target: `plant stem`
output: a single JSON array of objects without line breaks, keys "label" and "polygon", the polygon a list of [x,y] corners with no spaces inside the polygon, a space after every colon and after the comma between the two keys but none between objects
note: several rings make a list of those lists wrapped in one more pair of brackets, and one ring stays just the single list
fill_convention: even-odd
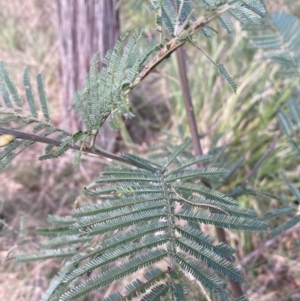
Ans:
[{"label": "plant stem", "polygon": [[[197,128],[196,120],[193,107],[192,100],[188,83],[187,70],[184,55],[184,48],[182,47],[176,51],[176,57],[182,94],[186,112],[189,126],[191,135],[192,143],[195,155],[198,156],[203,154]],[[235,282],[230,278],[229,281],[233,291],[235,297],[239,297],[243,295],[243,292],[239,283]],[[226,234],[224,229],[216,227],[217,237],[220,242],[227,243]],[[203,183],[206,187],[211,188],[211,185],[207,182],[203,180]],[[199,167],[204,167],[204,164],[202,162]]]},{"label": "plant stem", "polygon": [[[5,134],[12,135],[16,137],[21,139],[48,144],[56,146],[59,146],[64,142],[62,141],[50,138],[42,137],[39,136],[34,134],[30,134],[10,129],[0,127],[0,134]],[[130,164],[133,165],[133,163],[125,158],[118,156],[103,149],[97,146],[94,146],[93,148],[86,146],[81,149],[81,145],[74,145],[70,144],[66,146],[70,149],[77,150],[79,151],[82,150],[82,152],[93,154],[99,156],[101,156],[124,163]]]},{"label": "plant stem", "polygon": [[[179,74],[180,84],[186,112],[188,123],[190,130],[192,141],[193,148],[196,156],[203,155],[203,153],[200,142],[197,127],[194,111],[192,100],[188,83],[187,73],[186,70],[187,70],[184,57],[184,48],[182,47],[176,51],[176,57]],[[198,167],[204,167],[204,165],[201,161],[201,165]]]}]

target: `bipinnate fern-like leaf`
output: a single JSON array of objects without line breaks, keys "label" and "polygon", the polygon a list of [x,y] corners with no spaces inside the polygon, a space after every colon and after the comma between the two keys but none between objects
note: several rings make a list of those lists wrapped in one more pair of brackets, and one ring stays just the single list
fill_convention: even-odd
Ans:
[{"label": "bipinnate fern-like leaf", "polygon": [[[229,34],[234,33],[234,26],[231,20],[231,18],[238,20],[241,24],[245,26],[249,24],[259,25],[262,17],[266,15],[266,10],[263,4],[259,0],[239,1],[216,1],[201,1],[201,8],[205,8],[207,10],[217,10],[222,8],[225,10],[217,15],[217,19],[223,28],[225,28]],[[180,36],[182,31],[192,26],[196,20],[190,1],[178,0],[176,2],[169,0],[151,0],[152,3],[149,7],[150,11],[155,11],[157,15],[158,25],[160,29],[162,22],[171,37]],[[210,57],[210,61],[215,65],[219,72],[229,84],[234,93],[236,93],[236,85],[224,66],[215,62]],[[200,32],[207,37],[211,37],[214,35],[214,31],[208,26],[201,26]],[[182,39],[193,41],[195,40],[195,32],[194,35],[182,37]],[[199,6],[199,3],[194,3],[194,7]]]},{"label": "bipinnate fern-like leaf", "polygon": [[87,130],[91,131],[94,130],[98,131],[105,120],[112,114],[116,116],[123,115],[130,118],[132,115],[129,110],[129,105],[126,96],[126,92],[129,86],[135,79],[139,73],[142,65],[149,56],[154,51],[155,47],[149,47],[144,50],[140,57],[136,58],[134,66],[129,67],[130,60],[135,53],[139,42],[143,35],[143,31],[139,29],[126,42],[129,32],[126,32],[117,42],[112,50],[108,51],[104,59],[104,66],[99,73],[98,69],[99,61],[99,53],[96,53],[93,57],[89,74],[88,74],[85,86],[82,90],[77,92],[75,99],[76,106],[80,113]]},{"label": "bipinnate fern-like leaf", "polygon": [[[265,50],[263,57],[271,62],[276,64],[280,67],[278,73],[280,76],[296,77],[300,78],[300,23],[297,17],[281,11],[275,13],[272,18],[267,18],[264,28],[259,30],[255,29],[249,30],[249,39],[253,48]],[[282,131],[286,136],[294,151],[300,153],[299,141],[300,117],[300,112],[299,101],[295,98],[291,98],[287,101],[286,108],[281,109],[278,114],[279,123]],[[288,203],[281,207],[268,212],[264,217],[267,219],[285,215],[293,215],[288,220],[272,230],[273,236],[278,235],[287,230],[300,223],[300,219],[296,208]],[[290,191],[299,203],[300,197],[300,192],[284,175],[284,179]]]},{"label": "bipinnate fern-like leaf", "polygon": [[[0,90],[3,97],[4,108],[0,107],[0,122],[14,128],[20,123],[34,126],[34,133],[42,138],[50,136],[62,142],[58,147],[49,144],[46,148],[46,154],[39,159],[43,160],[60,156],[66,152],[70,146],[77,142],[81,144],[81,148],[74,158],[74,167],[79,168],[82,149],[91,134],[90,148],[94,148],[95,137],[106,119],[111,115],[111,124],[115,129],[122,125],[121,116],[129,118],[133,116],[129,109],[128,94],[137,84],[163,60],[185,42],[193,38],[197,28],[207,33],[210,27],[204,27],[211,21],[219,17],[223,26],[230,32],[232,31],[229,14],[243,23],[256,22],[257,18],[254,14],[264,15],[264,7],[257,0],[241,1],[227,1],[220,3],[216,1],[203,1],[204,7],[212,9],[213,13],[209,14],[201,20],[196,20],[193,14],[192,7],[189,1],[177,1],[176,8],[170,0],[153,1],[152,8],[160,13],[160,17],[174,39],[158,46],[149,46],[135,59],[135,63],[130,67],[130,61],[136,53],[136,49],[144,33],[141,29],[136,30],[135,34],[128,38],[129,33],[125,33],[117,42],[112,50],[108,51],[104,60],[104,67],[98,72],[99,58],[98,52],[94,55],[84,88],[75,94],[75,104],[81,116],[86,128],[85,132],[79,131],[72,135],[50,124],[50,112],[42,75],[37,76],[37,87],[40,105],[44,121],[39,120],[37,106],[29,74],[29,68],[24,71],[24,82],[27,102],[30,112],[29,114],[21,114],[18,108],[23,108],[23,102],[3,63],[0,64]],[[4,168],[17,154],[35,142],[20,143],[16,140],[11,147],[0,153],[2,158],[0,168]],[[232,79],[221,64],[215,64],[222,76],[227,80],[234,92],[236,88]],[[156,50],[160,51],[145,67],[145,62]]]},{"label": "bipinnate fern-like leaf", "polygon": [[[278,118],[280,126],[282,131],[288,139],[288,140],[291,145],[292,149],[298,153],[300,153],[300,149],[299,145],[300,139],[299,140],[300,120],[300,108],[298,100],[295,98],[291,98],[287,101],[286,108],[281,109],[278,114]],[[300,224],[300,218],[298,213],[297,215],[297,208],[292,202],[288,201],[284,198],[278,198],[283,204],[283,206],[272,210],[265,215],[265,220],[270,219],[282,216],[289,216],[288,220],[281,224],[279,226],[272,230],[272,235],[275,236],[280,234],[285,231],[290,229],[295,226]],[[298,205],[300,202],[300,193],[297,187],[283,174],[283,178],[290,192]],[[295,19],[292,18],[292,22],[296,28],[300,24],[295,23]],[[299,37],[298,33],[294,33],[294,38]],[[295,242],[295,247],[297,244]]]},{"label": "bipinnate fern-like leaf", "polygon": [[300,77],[300,23],[297,17],[285,12],[278,11],[271,17],[267,17],[263,27],[255,28],[248,28],[249,33],[248,38],[250,41],[252,48],[264,50],[263,58],[279,65],[278,74],[290,77]]},{"label": "bipinnate fern-like leaf", "polygon": [[[297,207],[293,204],[289,202],[282,207],[271,211],[266,214],[266,217],[269,218],[277,217],[279,216],[290,215],[290,218],[272,230],[272,235],[275,236],[280,234],[284,231],[288,230],[296,225],[300,225],[300,216],[298,213]],[[284,175],[283,176],[284,180],[289,189],[289,190],[298,204],[300,203],[300,192],[298,188]]]},{"label": "bipinnate fern-like leaf", "polygon": [[273,229],[272,230],[272,235],[275,236],[281,234],[282,232],[287,230],[291,228],[296,225],[299,225],[300,223],[300,216],[299,214],[292,217],[292,218],[283,223],[279,226]]},{"label": "bipinnate fern-like leaf", "polygon": [[[217,18],[222,27],[226,29],[229,34],[234,33],[234,27],[231,18],[238,20],[241,24],[245,25],[250,23],[259,24],[262,16],[263,18],[266,13],[265,7],[261,2],[257,0],[241,1],[237,0],[233,1],[222,1],[214,0],[210,1],[202,0],[200,6],[198,1],[187,1],[177,0],[175,7],[173,1],[169,0],[164,0],[160,1],[156,0],[151,0],[152,4],[148,7],[150,11],[155,11],[158,15],[170,35],[176,36],[185,22],[187,27],[187,25],[195,21],[195,19],[193,7],[199,7],[203,9],[210,10],[216,9],[227,4],[228,6],[228,12],[223,13]],[[201,29],[203,35],[209,37],[213,36],[213,32],[209,27],[205,27]]]},{"label": "bipinnate fern-like leaf", "polygon": [[[59,140],[62,140],[72,135],[56,127],[49,122],[50,119],[49,106],[44,86],[42,74],[37,76],[37,86],[39,103],[43,118],[40,118],[38,114],[38,107],[33,87],[31,83],[29,67],[25,69],[23,80],[26,97],[24,102],[22,99],[15,85],[11,79],[9,72],[3,62],[0,63],[0,91],[2,95],[3,101],[0,100],[0,125],[9,129],[17,129],[25,126],[27,133],[32,133],[41,137],[53,137]],[[14,157],[35,143],[34,141],[29,141],[16,139],[16,140],[7,146],[4,150],[0,152],[0,169],[5,168]],[[46,148],[46,153],[51,151],[54,145],[48,145]],[[29,110],[27,113],[26,103],[27,103]]]},{"label": "bipinnate fern-like leaf", "polygon": [[[105,300],[128,300],[132,297],[138,297],[142,300],[155,300],[163,295],[169,300],[184,300],[184,280],[188,273],[207,288],[225,300],[227,295],[226,284],[219,276],[227,277],[237,282],[244,281],[241,273],[234,265],[234,249],[223,243],[215,244],[212,237],[204,233],[198,228],[193,226],[195,222],[236,230],[255,231],[265,231],[267,227],[266,223],[258,219],[254,211],[240,207],[235,200],[218,191],[208,188],[199,182],[202,178],[207,181],[223,174],[225,170],[209,167],[200,169],[192,166],[202,160],[207,160],[208,156],[186,159],[185,152],[189,144],[186,140],[182,145],[174,149],[166,159],[157,163],[135,155],[126,154],[122,157],[130,159],[134,167],[118,167],[114,165],[106,169],[101,177],[86,188],[86,192],[99,199],[98,203],[80,207],[74,210],[71,217],[63,219],[53,217],[49,218],[54,227],[40,230],[41,234],[51,238],[42,245],[51,249],[34,255],[43,258],[48,254],[56,255],[53,247],[59,246],[58,256],[68,251],[60,243],[69,241],[76,246],[82,238],[82,247],[70,262],[73,267],[61,280],[64,288],[59,300],[74,300],[102,287],[108,286],[113,282],[133,274],[145,273],[143,281],[139,276],[123,290],[109,295]],[[87,240],[97,238],[99,243],[91,249],[83,247]],[[85,275],[91,275],[87,280]],[[74,286],[70,283],[79,283]]]},{"label": "bipinnate fern-like leaf", "polygon": [[264,220],[267,220],[277,218],[281,216],[284,216],[292,214],[296,212],[298,210],[294,207],[289,205],[283,205],[283,206],[273,209],[265,214],[264,216]]},{"label": "bipinnate fern-like leaf", "polygon": [[[77,91],[74,101],[86,127],[86,132],[79,131],[72,135],[50,124],[50,113],[48,101],[44,86],[44,82],[42,74],[37,76],[37,83],[38,97],[41,111],[43,115],[44,121],[39,118],[36,99],[33,87],[31,83],[28,67],[24,74],[24,83],[27,103],[30,112],[25,114],[19,110],[23,108],[23,102],[4,64],[0,62],[0,90],[3,100],[3,105],[0,104],[0,122],[6,126],[12,128],[16,128],[21,125],[29,125],[34,126],[33,130],[34,134],[43,137],[50,137],[62,142],[58,147],[50,144],[46,147],[46,153],[39,159],[44,160],[60,156],[68,150],[68,145],[74,145],[77,141],[83,147],[87,141],[90,135],[96,136],[100,128],[106,119],[110,116],[112,117],[111,124],[118,125],[119,121],[121,115],[128,118],[133,116],[129,109],[129,105],[127,97],[129,86],[135,81],[148,57],[156,50],[156,46],[150,46],[143,50],[139,57],[135,58],[134,64],[130,67],[130,60],[136,52],[138,44],[143,35],[143,31],[139,29],[128,39],[128,32],[123,35],[112,50],[108,51],[104,60],[104,66],[99,73],[98,69],[99,65],[99,53],[95,54],[92,59],[90,71],[87,77],[85,86],[81,91]],[[35,142],[21,143],[17,139],[10,147],[1,152],[1,158],[0,169],[4,168],[16,155]],[[74,167],[78,168],[80,164],[82,149],[74,156]],[[13,152],[17,147],[17,151]]]}]

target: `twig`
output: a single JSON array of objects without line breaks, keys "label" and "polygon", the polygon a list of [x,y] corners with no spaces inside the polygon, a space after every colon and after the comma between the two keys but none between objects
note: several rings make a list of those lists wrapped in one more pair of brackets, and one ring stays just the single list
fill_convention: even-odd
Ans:
[{"label": "twig", "polygon": [[189,43],[192,45],[204,55],[213,65],[217,66],[217,65],[209,56],[209,55],[204,52],[200,47],[196,45],[193,41],[189,40]]},{"label": "twig", "polygon": [[271,144],[264,154],[263,155],[258,161],[255,165],[253,169],[251,170],[246,178],[242,183],[241,186],[244,187],[248,184],[250,180],[260,167],[268,157],[273,151],[275,148],[276,144],[280,137],[281,137],[282,133],[280,130],[274,138]]},{"label": "twig", "polygon": [[[187,72],[184,57],[184,52],[183,48],[176,50],[176,57],[179,74],[179,76],[184,104],[190,130],[192,143],[195,155],[199,156],[203,155],[203,153],[200,141],[195,117],[193,105],[189,87],[188,83]],[[204,163],[203,165],[202,161],[199,167],[204,167]]]},{"label": "twig", "polygon": [[266,248],[270,248],[284,237],[290,234],[296,230],[299,230],[300,228],[300,224],[296,224],[291,228],[281,233],[265,242],[265,243],[262,248],[261,246],[260,248],[255,250],[244,257],[240,264],[240,266],[242,266],[248,264],[248,263],[256,258],[264,252],[262,251]]},{"label": "twig", "polygon": [[[30,134],[10,129],[0,127],[0,134],[9,134],[21,139],[26,140],[48,144],[56,146],[60,146],[63,142],[62,141],[50,138],[42,137],[39,136],[34,134]],[[109,159],[115,160],[124,163],[130,164],[132,165],[133,163],[125,158],[115,155],[97,146],[94,146],[94,149],[91,148],[87,146],[86,146],[82,148],[83,152],[105,157]],[[70,149],[81,151],[81,146],[77,145],[70,145],[72,144],[66,146]]]},{"label": "twig", "polygon": [[231,9],[230,3],[234,1],[229,1],[231,2],[221,6],[215,10],[211,12],[206,16],[201,17],[191,24],[187,24],[182,26],[182,30],[178,34],[178,35],[165,44],[163,48],[159,52],[142,70],[139,75],[136,79],[131,85],[128,92],[132,90],[159,64],[164,60],[170,56],[176,50],[188,41],[188,37],[196,33],[199,29],[204,27],[208,25],[211,21],[217,18],[220,14],[224,13],[230,9]]}]

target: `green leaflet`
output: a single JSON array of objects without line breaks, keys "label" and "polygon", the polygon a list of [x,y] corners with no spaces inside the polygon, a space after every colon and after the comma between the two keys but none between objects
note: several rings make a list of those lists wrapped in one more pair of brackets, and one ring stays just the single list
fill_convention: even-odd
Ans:
[{"label": "green leaflet", "polygon": [[86,281],[83,283],[76,286],[62,295],[60,300],[74,300],[100,287],[105,286],[122,277],[132,273],[142,268],[160,260],[164,258],[167,254],[165,250],[161,249],[157,249],[157,250],[149,252],[139,257],[131,258],[127,262],[120,265],[116,267],[114,267],[99,275]]},{"label": "green leaflet", "polygon": [[299,77],[300,73],[300,59],[299,61],[300,54],[299,49],[300,41],[299,37],[300,27],[300,22],[296,17],[282,11],[277,11],[272,17],[266,18],[263,29],[252,27],[247,28],[249,35],[248,39],[250,40],[251,46],[249,47],[256,49],[264,49],[265,51],[264,59],[268,59],[270,61],[279,65],[280,67],[278,72],[280,75],[292,77]]},{"label": "green leaflet", "polygon": [[236,85],[231,77],[228,73],[225,68],[222,64],[217,64],[216,66],[219,72],[225,79],[228,83],[235,94],[236,94]]},{"label": "green leaflet", "polygon": [[228,216],[224,214],[209,214],[200,212],[196,212],[188,210],[184,210],[175,215],[177,217],[184,220],[200,222],[206,224],[211,224],[217,227],[230,229],[234,230],[253,231],[267,231],[268,227],[266,223],[253,218],[244,218],[234,217]]},{"label": "green leaflet", "polygon": [[[19,107],[23,107],[23,103],[17,91],[17,89],[10,77],[10,75],[3,62],[0,62],[0,72],[2,79],[3,83],[2,84],[3,88],[1,89],[5,100],[8,96],[8,90],[11,95],[13,99],[15,104]],[[11,106],[10,100],[9,102],[7,99],[6,103],[10,106]],[[5,84],[6,88],[4,86]]]},{"label": "green leaflet", "polygon": [[[221,243],[215,246],[213,238],[190,226],[182,226],[179,220],[194,221],[237,230],[263,231],[267,230],[267,225],[258,219],[254,211],[244,208],[240,208],[237,202],[233,199],[216,190],[209,189],[202,184],[196,183],[203,174],[207,173],[217,177],[223,174],[223,170],[211,168],[193,170],[193,164],[211,157],[204,156],[186,160],[179,159],[188,143],[184,144],[176,148],[166,160],[164,167],[146,159],[128,154],[124,155],[131,160],[135,167],[131,168],[127,167],[123,168],[114,166],[108,167],[98,179],[89,186],[102,200],[97,204],[85,205],[73,211],[73,218],[60,220],[51,218],[57,227],[42,230],[42,234],[48,236],[60,236],[43,243],[50,246],[64,241],[64,237],[74,241],[97,238],[100,234],[104,236],[104,240],[92,249],[76,254],[72,261],[76,268],[64,278],[63,283],[67,284],[101,267],[105,267],[119,259],[122,263],[119,270],[118,266],[109,272],[104,270],[97,276],[63,293],[62,299],[75,299],[131,273],[136,269],[134,262],[135,258],[144,259],[139,263],[148,265],[146,257],[139,257],[145,252],[155,252],[159,246],[168,251],[168,255],[173,261],[178,263],[179,272],[186,271],[200,281],[205,286],[225,298],[226,294],[222,282],[213,272],[217,272],[236,281],[243,281],[239,270],[234,265],[234,249],[227,245]],[[184,288],[181,284],[154,286],[154,279],[147,283],[137,280],[127,285],[128,295],[139,296],[145,300],[151,300],[161,295],[170,294],[182,298],[184,294]],[[190,208],[176,212],[174,209],[177,203]],[[121,292],[115,292],[106,299],[122,298]],[[183,258],[179,250],[185,251],[187,258]],[[201,262],[208,267],[205,269],[197,265]],[[143,292],[144,287],[151,289],[148,293]],[[202,197],[191,195],[195,192],[199,193]],[[125,259],[130,258],[127,266]],[[71,238],[75,233],[78,237]],[[170,271],[170,277],[175,277]]]},{"label": "green leaflet", "polygon": [[44,80],[43,75],[39,74],[37,77],[38,92],[39,94],[41,105],[42,111],[46,121],[49,121],[50,119],[50,113],[48,101],[45,90],[44,85]]},{"label": "green leaflet", "polygon": [[[24,72],[23,81],[26,96],[25,101],[22,100],[3,62],[0,62],[0,88],[4,101],[4,106],[1,106],[0,111],[0,123],[4,125],[7,129],[14,129],[18,130],[20,126],[28,125],[26,130],[40,137],[46,137],[55,133],[60,140],[62,140],[71,135],[49,123],[50,117],[50,112],[47,97],[44,86],[43,75],[38,75],[37,78],[38,98],[41,110],[43,114],[44,120],[40,120],[38,114],[39,109],[37,103],[34,91],[31,82],[29,68],[27,67]],[[15,143],[10,145],[11,147],[4,150],[1,154],[0,169],[4,169],[11,161],[15,157],[25,150],[27,148],[34,144],[36,140],[28,140],[24,142],[20,139],[15,141]],[[50,144],[46,148],[48,154],[44,157],[40,157],[43,159],[54,157],[49,152],[54,146]],[[23,111],[19,111],[21,107]],[[12,98],[14,102],[9,99]],[[27,108],[25,105],[27,103]]]},{"label": "green leaflet", "polygon": [[36,118],[38,117],[37,108],[36,104],[32,87],[30,77],[30,70],[28,66],[25,70],[23,80],[26,93],[26,95],[29,106],[32,116],[36,117]]}]

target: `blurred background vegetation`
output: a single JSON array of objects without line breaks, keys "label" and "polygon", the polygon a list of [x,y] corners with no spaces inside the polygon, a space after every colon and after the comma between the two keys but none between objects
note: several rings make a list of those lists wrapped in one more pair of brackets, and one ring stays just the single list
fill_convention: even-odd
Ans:
[{"label": "blurred background vegetation", "polygon": [[[198,45],[217,62],[224,64],[237,85],[237,95],[233,94],[230,88],[219,75],[217,69],[195,48],[189,45],[186,48],[189,81],[199,130],[203,136],[202,143],[205,154],[218,145],[223,147],[221,158],[225,158],[228,165],[240,159],[244,159],[234,179],[221,189],[228,191],[243,181],[258,160],[269,147],[278,130],[277,111],[299,88],[299,79],[283,79],[276,76],[276,67],[261,59],[261,53],[252,51],[242,29],[237,28],[235,36],[229,36],[218,28],[219,33],[210,39],[200,39]],[[35,228],[44,224],[48,214],[66,214],[71,210],[83,187],[101,172],[102,165],[95,169],[96,160],[91,157],[85,158],[80,171],[72,171],[72,157],[66,156],[60,161],[39,162],[37,158],[43,147],[37,146],[18,157],[0,176],[0,199],[5,203],[1,216],[7,225],[6,236],[0,236],[0,274],[0,300],[38,300],[60,264],[56,261],[18,265],[13,260],[13,253],[29,236],[32,242],[26,245],[27,251],[36,246],[37,242],[33,233]],[[59,51],[55,5],[54,1],[24,0],[0,0],[0,59],[5,61],[16,83],[21,85],[23,70],[30,65],[32,75],[43,73],[52,111],[52,123],[61,124],[59,65]],[[300,256],[292,248],[293,241],[300,236],[299,231],[291,233],[268,247],[269,234],[227,232],[230,244],[237,248],[237,256],[247,281],[242,287],[250,300],[275,301],[300,300]],[[178,80],[176,58],[172,57],[135,90],[131,97],[136,118],[127,122],[127,126],[116,140],[115,151],[134,149],[142,154],[159,136],[162,129],[175,133],[181,139],[180,133],[189,133]],[[289,200],[290,196],[281,174],[283,170],[292,180],[298,178],[300,158],[292,152],[287,140],[283,137],[277,143],[275,149],[252,179],[250,185],[258,190],[263,190],[276,195],[285,195]],[[143,27],[150,43],[156,35],[153,17],[146,9],[147,1],[120,1],[120,32]],[[280,206],[277,200],[258,196],[239,197],[241,206],[254,208],[261,216],[273,208]],[[300,17],[300,2],[284,0],[272,1],[265,1],[271,15],[276,10],[287,11]],[[264,250],[249,261],[243,259],[254,250]],[[284,220],[280,218],[270,225],[274,227]],[[207,300],[198,293],[194,300]],[[100,300],[96,292],[90,300]],[[224,164],[220,158],[215,164]]]}]

